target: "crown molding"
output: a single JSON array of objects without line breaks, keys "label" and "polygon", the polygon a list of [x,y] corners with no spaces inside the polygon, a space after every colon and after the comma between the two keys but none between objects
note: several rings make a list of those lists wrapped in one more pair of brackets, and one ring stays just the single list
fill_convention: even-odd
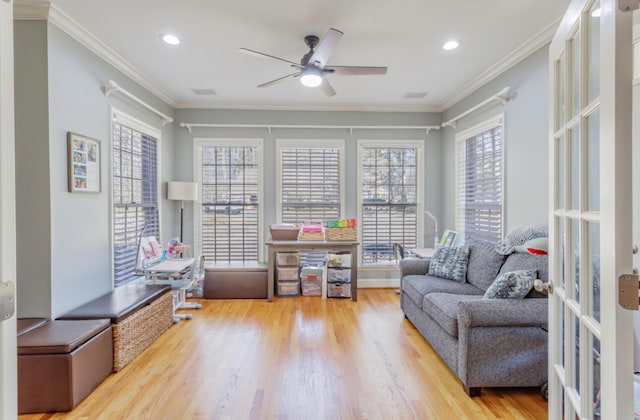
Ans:
[{"label": "crown molding", "polygon": [[174,107],[176,100],[155,82],[149,78],[142,72],[109,47],[74,20],[59,9],[55,4],[50,4],[48,21],[53,24],[63,31],[101,58],[131,79],[159,98],[170,106]]},{"label": "crown molding", "polygon": [[49,16],[50,5],[50,1],[46,0],[15,0],[13,12],[14,14],[14,20],[47,20]]},{"label": "crown molding", "polygon": [[252,103],[222,102],[192,101],[178,101],[172,106],[176,109],[222,109],[245,110],[297,111],[338,111],[347,112],[351,111],[360,112],[411,112],[440,113],[444,111],[441,107],[430,105],[395,105],[381,106],[361,104],[319,105],[302,105],[298,104],[278,105],[268,105]]},{"label": "crown molding", "polygon": [[444,101],[441,108],[448,109],[513,66],[521,61],[551,41],[556,31],[561,19],[557,19],[548,25],[496,63]]}]

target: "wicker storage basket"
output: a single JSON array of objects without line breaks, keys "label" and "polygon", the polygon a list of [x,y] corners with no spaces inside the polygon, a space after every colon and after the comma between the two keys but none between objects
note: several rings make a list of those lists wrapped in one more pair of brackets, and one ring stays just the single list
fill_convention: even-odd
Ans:
[{"label": "wicker storage basket", "polygon": [[301,232],[299,236],[299,240],[304,241],[324,241],[325,237],[324,236],[324,232]]},{"label": "wicker storage basket", "polygon": [[112,323],[113,333],[113,371],[118,372],[152,343],[165,331],[173,324],[173,313],[172,292],[170,290],[149,305],[139,310],[119,323]]},{"label": "wicker storage basket", "polygon": [[275,229],[270,226],[270,231],[272,240],[297,240],[299,232],[299,227],[292,229]]},{"label": "wicker storage basket", "polygon": [[343,227],[341,228],[325,228],[325,235],[327,241],[357,241],[357,231],[355,227]]}]

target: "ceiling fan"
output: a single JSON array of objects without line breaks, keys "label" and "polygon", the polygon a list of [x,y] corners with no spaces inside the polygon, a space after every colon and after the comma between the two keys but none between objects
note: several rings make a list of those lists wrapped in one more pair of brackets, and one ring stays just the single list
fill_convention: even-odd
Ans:
[{"label": "ceiling fan", "polygon": [[336,92],[329,82],[324,76],[327,74],[344,75],[382,75],[387,73],[387,67],[353,66],[327,66],[327,63],[334,49],[342,37],[344,33],[331,27],[321,42],[317,36],[313,35],[307,35],[304,40],[310,51],[306,53],[298,63],[268,54],[246,48],[239,48],[240,52],[260,57],[279,61],[287,63],[292,67],[298,70],[293,73],[259,85],[257,87],[267,87],[294,78],[300,77],[302,84],[309,87],[315,87],[320,86],[324,93],[328,96],[335,96]]}]

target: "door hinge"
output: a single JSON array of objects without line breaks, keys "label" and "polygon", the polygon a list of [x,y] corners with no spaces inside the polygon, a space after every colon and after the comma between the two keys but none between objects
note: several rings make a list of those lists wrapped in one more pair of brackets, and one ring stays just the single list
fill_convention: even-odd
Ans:
[{"label": "door hinge", "polygon": [[618,279],[618,303],[622,308],[630,310],[638,310],[640,306],[640,277],[636,274],[623,274]]},{"label": "door hinge", "polygon": [[15,284],[12,282],[0,282],[0,322],[11,318],[15,312]]},{"label": "door hinge", "polygon": [[623,12],[627,12],[635,10],[639,8],[640,6],[640,1],[638,0],[618,0],[618,5],[619,9]]}]

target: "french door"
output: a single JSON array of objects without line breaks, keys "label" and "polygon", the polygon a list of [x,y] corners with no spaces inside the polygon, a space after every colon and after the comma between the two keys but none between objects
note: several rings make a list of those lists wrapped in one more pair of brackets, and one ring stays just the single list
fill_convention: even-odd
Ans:
[{"label": "french door", "polygon": [[[16,280],[15,225],[14,116],[13,71],[13,2],[0,1],[0,283]],[[5,321],[4,315],[0,319],[0,420],[17,418],[17,370],[16,315],[14,315]]]},{"label": "french door", "polygon": [[633,334],[632,313],[617,305],[617,280],[620,275],[632,272],[631,151],[632,31],[632,14],[620,11],[616,0],[572,0],[550,47],[550,157],[552,162],[550,180],[550,278],[554,286],[549,301],[549,419],[633,419]]}]

